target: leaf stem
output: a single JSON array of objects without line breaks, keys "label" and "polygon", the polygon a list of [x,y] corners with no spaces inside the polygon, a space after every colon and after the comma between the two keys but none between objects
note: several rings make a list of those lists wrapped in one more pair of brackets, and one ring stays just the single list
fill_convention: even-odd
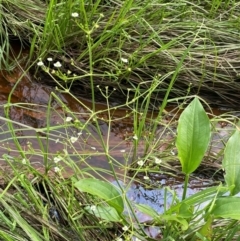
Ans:
[{"label": "leaf stem", "polygon": [[182,199],[182,202],[186,197],[187,189],[188,185],[189,177],[190,174],[186,174],[185,178],[184,187]]}]

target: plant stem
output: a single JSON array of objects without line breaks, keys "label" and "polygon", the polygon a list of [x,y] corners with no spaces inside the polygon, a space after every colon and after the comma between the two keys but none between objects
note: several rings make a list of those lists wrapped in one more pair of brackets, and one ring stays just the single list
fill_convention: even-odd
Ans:
[{"label": "plant stem", "polygon": [[182,198],[182,202],[186,197],[187,190],[189,178],[189,174],[186,174],[185,179],[184,185],[184,189]]}]

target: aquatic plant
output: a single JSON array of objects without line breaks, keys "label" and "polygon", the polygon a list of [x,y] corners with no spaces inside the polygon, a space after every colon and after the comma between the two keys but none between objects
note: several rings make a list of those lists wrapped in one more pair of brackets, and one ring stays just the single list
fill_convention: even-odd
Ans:
[{"label": "aquatic plant", "polygon": [[177,131],[177,139],[176,144],[178,151],[178,156],[181,163],[182,168],[182,172],[186,175],[185,185],[183,195],[183,199],[185,199],[189,177],[189,175],[197,169],[202,161],[209,144],[211,135],[210,124],[209,118],[205,112],[203,107],[196,97],[186,108],[180,116]]}]

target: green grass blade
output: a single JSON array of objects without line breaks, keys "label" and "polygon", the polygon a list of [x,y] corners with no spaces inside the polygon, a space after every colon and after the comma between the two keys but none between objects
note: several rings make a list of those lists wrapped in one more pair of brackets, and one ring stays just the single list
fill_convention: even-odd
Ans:
[{"label": "green grass blade", "polygon": [[43,239],[44,238],[40,237],[38,232],[22,218],[20,214],[10,206],[9,206],[2,198],[1,203],[7,211],[11,214],[14,219],[18,224],[25,232],[32,241],[42,241]]}]

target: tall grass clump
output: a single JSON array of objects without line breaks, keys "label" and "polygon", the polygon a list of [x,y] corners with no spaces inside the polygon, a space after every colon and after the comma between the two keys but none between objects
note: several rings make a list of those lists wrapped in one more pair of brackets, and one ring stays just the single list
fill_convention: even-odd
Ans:
[{"label": "tall grass clump", "polygon": [[[187,47],[195,40],[182,65],[170,94],[172,98],[184,96],[189,88],[191,94],[199,94],[211,104],[219,103],[224,104],[237,105],[237,96],[233,90],[239,89],[238,72],[239,72],[237,56],[239,51],[238,34],[239,3],[222,1],[210,4],[208,0],[197,3],[182,1],[173,1],[169,3],[162,1],[129,1],[104,3],[100,1],[79,3],[66,1],[60,5],[51,0],[48,9],[43,34],[39,37],[34,38],[34,46],[38,46],[37,56],[43,60],[45,64],[49,65],[47,58],[52,56],[55,62],[59,61],[62,65],[65,73],[70,70],[69,75],[63,76],[57,70],[55,74],[67,85],[82,89],[87,93],[91,92],[92,84],[91,77],[96,91],[96,86],[108,86],[117,90],[112,98],[122,93],[125,101],[129,87],[134,89],[141,83],[142,91],[148,89],[153,78],[159,76],[161,83],[152,96],[152,108],[157,107],[164,97],[173,74]],[[51,70],[56,70],[53,64],[50,64]]]},{"label": "tall grass clump", "polygon": [[[55,70],[54,64],[59,60],[68,76],[62,76],[57,70],[55,75],[61,78],[67,85],[82,89],[87,93],[91,92],[90,76],[94,81],[94,86],[101,85],[117,89],[116,96],[122,93],[125,100],[128,88],[136,88],[139,83],[147,82],[142,86],[143,90],[149,88],[151,80],[158,75],[162,80],[160,87],[156,89],[152,98],[152,108],[157,107],[163,98],[171,78],[188,45],[196,38],[193,46],[185,59],[171,92],[170,96],[175,98],[186,95],[189,87],[191,94],[198,94],[212,104],[221,103],[237,106],[238,96],[234,90],[239,89],[238,72],[239,32],[238,34],[239,3],[235,1],[215,1],[211,3],[207,0],[199,2],[174,1],[166,2],[162,0],[156,1],[145,0],[141,1],[70,1],[58,2],[53,0],[48,3],[40,1],[33,2],[29,1],[16,3],[9,1],[1,3],[2,33],[2,39],[5,43],[4,52],[8,52],[9,41],[16,37],[22,41],[31,45],[30,55],[32,60],[38,58]],[[46,81],[44,73],[39,72],[37,77],[49,83],[53,83],[50,79]],[[53,58],[53,63],[49,64],[46,58]],[[33,66],[32,71],[36,71],[37,67]],[[95,74],[91,76],[91,71]]]},{"label": "tall grass clump", "polygon": [[[42,32],[42,28],[44,24],[44,20],[46,9],[46,4],[42,1],[21,1],[10,1],[1,1],[0,6],[0,42],[1,46],[0,61],[0,68],[1,70],[5,69],[11,71],[17,65],[12,56],[11,60],[10,57],[14,54],[16,59],[18,50],[15,49],[20,49],[26,47],[31,42],[34,37]],[[19,54],[18,61],[21,61],[22,54]],[[20,41],[20,44],[17,42]]]}]

